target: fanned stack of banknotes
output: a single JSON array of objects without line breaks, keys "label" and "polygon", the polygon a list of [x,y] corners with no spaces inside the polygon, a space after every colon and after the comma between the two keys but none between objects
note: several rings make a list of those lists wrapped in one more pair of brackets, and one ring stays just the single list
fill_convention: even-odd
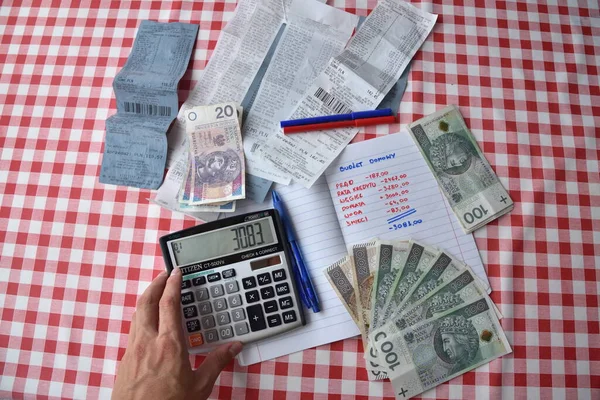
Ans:
[{"label": "fanned stack of banknotes", "polygon": [[179,197],[180,209],[195,212],[235,212],[235,200],[245,198],[245,163],[241,131],[242,108],[234,102],[213,105],[193,107],[185,111],[187,141],[189,148],[189,163],[186,176],[179,191]]},{"label": "fanned stack of banknotes", "polygon": [[351,246],[351,253],[327,268],[325,274],[341,301],[360,329],[364,347],[369,380],[391,379],[397,399],[410,398],[479,366],[511,352],[510,346],[499,322],[501,315],[488,295],[489,286],[474,274],[470,267],[441,250],[416,241],[391,241],[374,240]]}]

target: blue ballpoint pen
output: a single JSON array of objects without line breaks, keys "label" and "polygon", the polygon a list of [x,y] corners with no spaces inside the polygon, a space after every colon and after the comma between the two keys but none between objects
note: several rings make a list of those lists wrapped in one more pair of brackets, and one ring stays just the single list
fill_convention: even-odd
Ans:
[{"label": "blue ballpoint pen", "polygon": [[339,114],[324,116],[320,116],[316,117],[282,121],[280,123],[281,128],[295,126],[332,122],[352,120],[388,116],[393,116],[393,111],[389,108],[384,109],[364,111],[355,112],[344,114]]},{"label": "blue ballpoint pen", "polygon": [[293,257],[290,261],[295,282],[297,282],[297,287],[302,303],[308,308],[312,308],[307,296],[306,293],[305,289],[299,274],[298,268],[297,266],[294,258]]},{"label": "blue ballpoint pen", "polygon": [[283,203],[278,194],[272,190],[273,205],[280,215],[281,217],[294,258],[300,280],[299,284],[304,289],[306,296],[306,303],[307,307],[312,309],[315,313],[320,311],[319,302],[309,274],[304,263],[300,249],[296,241],[294,233]]}]

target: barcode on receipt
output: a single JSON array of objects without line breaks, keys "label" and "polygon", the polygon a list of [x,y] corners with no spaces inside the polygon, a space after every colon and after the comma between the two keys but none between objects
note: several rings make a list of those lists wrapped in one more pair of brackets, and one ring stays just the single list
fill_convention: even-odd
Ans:
[{"label": "barcode on receipt", "polygon": [[319,87],[315,92],[314,96],[320,100],[329,108],[336,114],[350,113],[353,111],[349,108],[342,102],[323,89],[323,88]]},{"label": "barcode on receipt", "polygon": [[165,116],[171,116],[171,111],[170,107],[166,106],[160,106],[151,104],[147,104],[131,102],[123,102],[125,112],[140,114],[144,115]]}]

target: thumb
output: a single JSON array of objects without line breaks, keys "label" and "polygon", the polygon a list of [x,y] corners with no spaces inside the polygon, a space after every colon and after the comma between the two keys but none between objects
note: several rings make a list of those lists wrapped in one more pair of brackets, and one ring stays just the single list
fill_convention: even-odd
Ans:
[{"label": "thumb", "polygon": [[230,343],[227,343],[220,346],[208,354],[204,361],[196,371],[196,374],[200,376],[202,380],[207,381],[210,386],[212,386],[223,369],[232,361],[235,356],[241,352],[243,346],[241,342],[234,342]]}]

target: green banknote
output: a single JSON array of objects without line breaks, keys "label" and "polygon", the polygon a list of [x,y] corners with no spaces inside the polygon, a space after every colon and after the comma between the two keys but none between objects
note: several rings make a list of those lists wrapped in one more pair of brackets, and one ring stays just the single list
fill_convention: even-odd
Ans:
[{"label": "green banknote", "polygon": [[410,132],[463,228],[465,232],[469,233],[481,227],[512,210],[513,202],[508,193],[501,183],[482,153],[475,139],[465,123],[460,112],[456,106],[449,106],[413,123],[409,127]]},{"label": "green banknote", "polygon": [[404,309],[425,296],[436,288],[448,282],[463,271],[468,267],[460,261],[454,259],[446,253],[441,252],[427,271],[419,279],[411,289],[397,309],[393,315],[397,315],[403,312]]},{"label": "green banknote", "polygon": [[455,307],[437,316],[377,341],[377,349],[384,360],[397,398],[410,398],[466,372],[511,352],[510,346],[492,306],[490,298],[487,295],[468,304]]},{"label": "green banknote", "polygon": [[412,288],[427,271],[440,252],[435,249],[411,240],[405,264],[402,268],[402,270],[396,277],[389,295],[384,308],[384,313],[382,317],[386,321],[399,307],[405,298],[410,292]]},{"label": "green banknote", "polygon": [[380,317],[384,314],[386,302],[396,277],[401,271],[405,263],[408,252],[409,245],[409,241],[380,241],[376,259],[377,268],[375,272],[371,303],[371,318],[370,331],[381,325],[382,321]]}]

